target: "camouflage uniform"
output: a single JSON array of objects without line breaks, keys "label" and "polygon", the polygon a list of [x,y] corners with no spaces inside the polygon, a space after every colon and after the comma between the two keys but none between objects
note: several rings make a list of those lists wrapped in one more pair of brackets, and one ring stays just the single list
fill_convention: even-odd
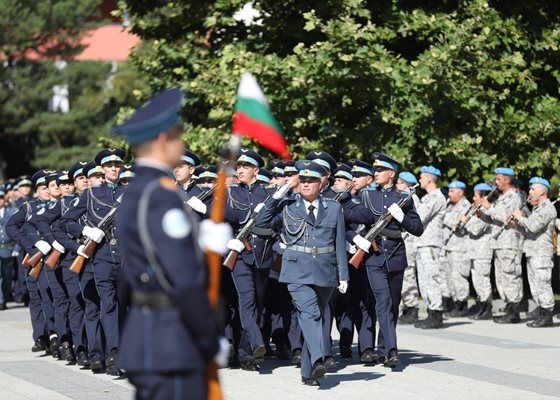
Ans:
[{"label": "camouflage uniform", "polygon": [[468,244],[469,248],[468,255],[471,261],[472,277],[473,285],[478,297],[481,302],[489,302],[492,298],[492,288],[490,276],[491,272],[491,264],[493,251],[491,245],[492,236],[491,235],[491,225],[474,215],[465,226],[465,229],[468,234]]},{"label": "camouflage uniform", "polygon": [[443,221],[443,238],[450,238],[444,249],[444,255],[449,266],[448,273],[448,282],[452,297],[454,301],[462,302],[467,300],[469,293],[469,285],[470,265],[468,255],[467,257],[468,244],[465,239],[466,235],[464,231],[457,230],[452,236],[452,231],[459,223],[459,217],[467,212],[471,204],[465,197],[456,204],[450,204],[447,208]]},{"label": "camouflage uniform", "polygon": [[551,284],[551,276],[553,265],[553,245],[552,238],[555,227],[555,220],[557,215],[555,207],[551,203],[549,199],[535,206],[529,216],[518,221],[515,229],[522,232],[525,238],[523,248],[527,258],[528,279],[532,296],[537,305],[544,309],[552,310],[554,306],[554,297]]},{"label": "camouflage uniform", "polygon": [[418,213],[424,225],[424,233],[419,237],[415,239],[417,253],[416,257],[419,285],[420,291],[424,299],[429,310],[436,311],[442,311],[441,278],[439,270],[439,256],[441,249],[443,240],[442,235],[442,227],[446,204],[446,199],[439,188],[431,193],[425,195],[422,199],[418,208]]},{"label": "camouflage uniform", "polygon": [[[404,272],[402,292],[402,303],[404,307],[411,308],[418,308],[419,293],[416,275],[417,275],[416,262],[416,255],[415,236],[406,233],[404,242],[406,251],[407,266]],[[418,209],[420,202],[418,197],[415,193],[412,198],[415,208]]]},{"label": "camouflage uniform", "polygon": [[515,209],[520,209],[523,205],[522,200],[518,193],[511,189],[501,195],[489,210],[482,209],[480,217],[483,220],[492,224],[492,237],[491,246],[493,250],[496,285],[501,298],[508,304],[518,304],[521,300],[523,296],[523,290],[520,243],[521,243],[521,235],[519,231],[515,229],[506,229],[496,238],[494,238],[500,231],[503,224],[507,222]]}]

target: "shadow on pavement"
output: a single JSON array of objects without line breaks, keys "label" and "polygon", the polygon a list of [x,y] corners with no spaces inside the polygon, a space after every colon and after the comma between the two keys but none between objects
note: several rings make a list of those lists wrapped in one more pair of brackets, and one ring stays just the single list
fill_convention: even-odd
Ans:
[{"label": "shadow on pavement", "polygon": [[324,378],[320,379],[320,386],[319,390],[328,390],[333,388],[337,386],[342,382],[349,381],[368,381],[372,380],[377,379],[385,375],[385,374],[377,372],[356,372],[347,374],[334,373],[336,374],[327,373]]}]

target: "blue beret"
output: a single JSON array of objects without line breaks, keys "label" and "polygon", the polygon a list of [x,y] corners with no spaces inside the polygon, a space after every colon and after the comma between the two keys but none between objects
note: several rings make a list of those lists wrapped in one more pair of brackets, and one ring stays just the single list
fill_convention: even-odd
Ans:
[{"label": "blue beret", "polygon": [[398,177],[403,181],[411,185],[414,185],[418,183],[417,179],[413,173],[406,171],[402,171],[404,172],[399,173]]},{"label": "blue beret", "polygon": [[462,189],[466,189],[466,185],[464,182],[456,180],[449,183],[448,186],[449,189],[453,188]]},{"label": "blue beret", "polygon": [[515,176],[515,173],[513,169],[508,167],[499,167],[494,170],[494,174],[498,175],[499,174],[507,176],[511,176],[511,177]]},{"label": "blue beret", "polygon": [[550,183],[547,179],[540,177],[534,177],[530,179],[529,184],[530,185],[534,184],[535,183],[540,184],[545,186],[549,189],[551,188]]},{"label": "blue beret", "polygon": [[83,170],[84,167],[87,163],[87,161],[79,161],[72,165],[68,171],[68,175],[70,179],[74,180],[75,179],[80,175],[84,175]]},{"label": "blue beret", "polygon": [[97,164],[101,166],[106,163],[111,162],[118,162],[122,163],[126,153],[123,149],[116,148],[107,148],[102,150],[96,155],[94,160]]},{"label": "blue beret", "polygon": [[333,175],[336,179],[336,177],[345,179],[350,180],[352,180],[352,176],[351,172],[352,170],[349,165],[348,165],[344,163],[338,163]]},{"label": "blue beret", "polygon": [[352,175],[366,175],[373,176],[374,174],[374,166],[363,161],[358,159],[353,159],[348,160],[348,162],[352,167],[351,171]]},{"label": "blue beret", "polygon": [[440,177],[441,175],[441,171],[437,168],[433,166],[429,165],[431,166],[421,166],[420,168],[420,172],[423,173],[427,173]]},{"label": "blue beret", "polygon": [[474,190],[477,191],[487,191],[489,192],[493,190],[493,187],[486,183],[479,183],[474,186]]},{"label": "blue beret", "polygon": [[324,167],[313,160],[302,160],[296,162],[296,167],[299,172],[300,178],[308,178],[321,179],[327,173]]},{"label": "blue beret", "polygon": [[276,159],[274,159],[270,161],[269,166],[271,173],[273,177],[283,177],[284,175],[284,171],[285,165],[284,161]]},{"label": "blue beret", "polygon": [[272,177],[271,173],[267,170],[263,168],[261,168],[260,167],[259,172],[257,175],[257,180],[264,183],[269,184],[270,182]]},{"label": "blue beret", "polygon": [[94,175],[95,174],[99,174],[104,175],[104,172],[100,166],[94,161],[89,161],[83,168],[83,174],[88,178]]},{"label": "blue beret", "polygon": [[132,145],[155,139],[160,133],[165,132],[180,122],[179,111],[183,103],[183,94],[181,90],[177,88],[173,88],[155,94],[151,99],[134,112],[133,116],[120,125],[113,127],[110,133],[126,136],[128,142]]},{"label": "blue beret", "polygon": [[397,171],[400,164],[396,161],[390,157],[382,153],[378,152],[373,152],[371,156],[374,168],[378,167],[382,168],[386,168]]},{"label": "blue beret", "polygon": [[330,155],[326,152],[321,150],[316,150],[311,152],[306,156],[306,160],[310,160],[315,162],[321,165],[326,169],[328,173],[334,172],[337,167],[336,160]]},{"label": "blue beret", "polygon": [[201,164],[201,161],[199,157],[194,153],[187,149],[185,149],[184,153],[181,157],[182,161],[191,165],[195,167]]}]

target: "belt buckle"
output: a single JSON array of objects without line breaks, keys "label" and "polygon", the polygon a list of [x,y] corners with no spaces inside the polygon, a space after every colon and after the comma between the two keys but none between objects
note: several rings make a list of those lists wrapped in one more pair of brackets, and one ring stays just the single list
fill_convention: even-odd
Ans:
[{"label": "belt buckle", "polygon": [[318,255],[318,248],[315,246],[314,245],[311,249],[311,254],[314,256]]}]

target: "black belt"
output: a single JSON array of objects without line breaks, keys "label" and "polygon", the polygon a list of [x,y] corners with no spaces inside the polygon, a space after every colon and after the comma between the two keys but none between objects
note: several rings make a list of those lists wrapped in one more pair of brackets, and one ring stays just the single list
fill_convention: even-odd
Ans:
[{"label": "black belt", "polygon": [[164,292],[132,291],[132,306],[145,307],[143,306],[154,308],[168,308],[173,306],[174,304],[173,300]]},{"label": "black belt", "polygon": [[384,228],[380,233],[380,236],[383,237],[390,239],[402,239],[402,234],[400,230],[392,230]]}]

